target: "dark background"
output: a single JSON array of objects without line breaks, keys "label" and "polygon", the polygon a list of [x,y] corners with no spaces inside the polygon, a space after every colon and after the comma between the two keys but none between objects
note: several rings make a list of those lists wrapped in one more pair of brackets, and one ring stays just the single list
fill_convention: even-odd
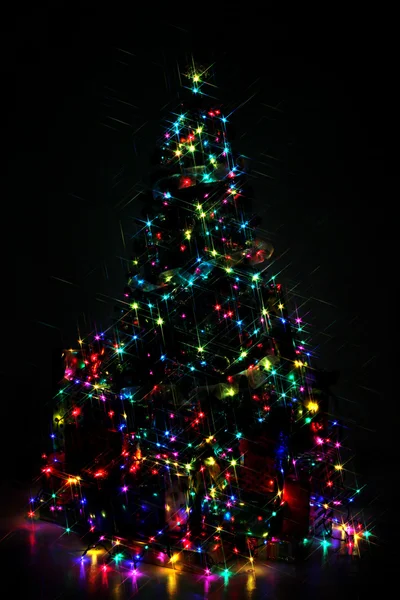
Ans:
[{"label": "dark background", "polygon": [[[253,97],[230,117],[236,128],[235,148],[252,158],[257,211],[264,216],[263,225],[276,247],[276,268],[305,321],[309,322],[321,368],[340,369],[341,379],[335,389],[341,412],[353,433],[351,442],[357,453],[356,467],[371,488],[369,500],[375,499],[379,518],[388,510],[384,492],[390,490],[390,471],[396,460],[391,450],[390,424],[397,416],[393,399],[383,397],[383,356],[387,360],[393,285],[387,278],[395,260],[389,247],[391,236],[389,224],[395,219],[396,191],[391,188],[394,169],[391,99],[394,74],[390,30],[371,15],[368,20],[325,19],[288,24],[232,15],[232,22],[221,26],[208,14],[198,28],[170,20],[138,21],[127,16],[59,13],[42,8],[17,17],[3,35],[7,99],[12,101],[3,115],[7,138],[10,192],[4,200],[3,228],[16,286],[6,283],[5,337],[12,341],[12,379],[8,368],[4,368],[6,409],[2,425],[4,476],[20,482],[34,474],[46,434],[45,405],[51,401],[52,390],[58,371],[54,371],[55,350],[76,345],[78,325],[82,334],[106,326],[124,286],[124,260],[129,257],[133,218],[142,207],[135,197],[146,183],[150,155],[161,130],[161,118],[176,106],[179,89],[178,64],[183,72],[193,56],[201,64],[215,63],[215,96],[233,109]],[[15,218],[5,215],[14,208]]]}]

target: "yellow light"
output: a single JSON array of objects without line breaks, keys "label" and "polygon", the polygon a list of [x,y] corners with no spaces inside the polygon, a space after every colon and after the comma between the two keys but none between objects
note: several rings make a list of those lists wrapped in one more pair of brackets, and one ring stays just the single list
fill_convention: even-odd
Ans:
[{"label": "yellow light", "polygon": [[133,260],[133,264],[136,265],[138,265],[138,260],[134,259],[136,260]]},{"label": "yellow light", "polygon": [[271,367],[272,366],[269,360],[266,357],[260,361],[261,366],[266,370],[268,371]]},{"label": "yellow light", "polygon": [[203,129],[202,127],[198,127],[196,130],[197,135],[198,134],[202,134],[201,133]]},{"label": "yellow light", "polygon": [[207,466],[211,466],[215,465],[215,459],[212,457],[210,457],[206,459],[205,458],[204,462]]},{"label": "yellow light", "polygon": [[179,556],[179,554],[177,553],[173,555],[172,554],[170,561],[172,563],[176,562],[178,560]]},{"label": "yellow light", "polygon": [[204,348],[200,346],[197,348],[197,349],[199,353],[200,353],[204,352]]},{"label": "yellow light", "polygon": [[200,215],[200,217],[205,218],[206,217],[206,213],[204,212],[203,211]]},{"label": "yellow light", "polygon": [[185,238],[189,240],[190,240],[191,236],[191,232],[192,234],[191,230],[186,230],[185,233]]},{"label": "yellow light", "polygon": [[176,156],[181,156],[182,152],[180,150],[176,150],[175,153]]},{"label": "yellow light", "polygon": [[302,362],[300,360],[296,360],[295,362],[294,360],[294,366],[300,368],[304,366]]},{"label": "yellow light", "polygon": [[245,358],[246,357],[248,353],[246,351],[242,351],[244,352],[241,352],[240,356],[241,358]]},{"label": "yellow light", "polygon": [[236,460],[231,460],[231,466],[235,467],[237,464]]},{"label": "yellow light", "polygon": [[307,409],[311,412],[317,412],[319,408],[319,407],[318,403],[314,402],[315,401],[310,401],[307,405]]},{"label": "yellow light", "polygon": [[163,325],[164,323],[164,321],[160,316],[157,320],[157,324],[159,325]]},{"label": "yellow light", "polygon": [[323,503],[323,507],[326,509],[330,508],[329,507],[329,505],[325,503],[324,505]]},{"label": "yellow light", "polygon": [[200,80],[200,79],[199,75],[195,74],[193,77],[193,82],[199,82]]},{"label": "yellow light", "polygon": [[228,273],[230,273],[234,270],[230,267],[228,267],[224,270]]},{"label": "yellow light", "polygon": [[122,415],[124,419],[127,419],[127,415],[128,414],[124,413]]},{"label": "yellow light", "polygon": [[335,469],[339,471],[341,471],[343,468],[343,466],[339,464],[340,465],[335,465]]},{"label": "yellow light", "polygon": [[264,316],[268,316],[268,312],[267,309],[264,308],[262,311],[262,313]]},{"label": "yellow light", "polygon": [[215,257],[216,255],[217,257],[217,251],[216,250],[212,250],[211,253],[211,255]]},{"label": "yellow light", "polygon": [[194,152],[195,151],[195,147],[194,145],[190,145],[188,148],[190,152]]},{"label": "yellow light", "polygon": [[81,339],[79,339],[78,342],[79,344],[83,344],[83,340]]},{"label": "yellow light", "polygon": [[278,307],[281,311],[284,307],[284,306],[281,302],[278,306]]},{"label": "yellow light", "polygon": [[137,310],[139,308],[139,304],[136,302],[134,302],[131,306],[132,309]]},{"label": "yellow light", "polygon": [[191,470],[192,466],[191,464],[186,464],[185,466],[187,470]]},{"label": "yellow light", "polygon": [[219,532],[222,531],[222,527],[219,526],[215,529]]}]

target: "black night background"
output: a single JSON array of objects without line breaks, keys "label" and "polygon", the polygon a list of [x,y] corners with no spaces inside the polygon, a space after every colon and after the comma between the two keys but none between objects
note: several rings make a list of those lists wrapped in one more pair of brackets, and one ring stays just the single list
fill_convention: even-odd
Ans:
[{"label": "black night background", "polygon": [[255,210],[264,217],[262,225],[274,244],[282,281],[295,296],[314,332],[320,367],[341,373],[335,391],[338,409],[351,427],[358,474],[369,486],[365,497],[381,524],[384,565],[389,565],[389,521],[396,521],[390,483],[396,471],[391,426],[396,418],[394,399],[384,399],[384,381],[397,373],[382,365],[389,355],[388,341],[394,290],[386,275],[392,254],[385,246],[390,236],[384,212],[397,201],[391,188],[390,96],[387,80],[393,75],[388,41],[383,44],[383,31],[371,33],[371,25],[327,25],[316,33],[282,23],[249,24],[238,15],[235,23],[212,25],[212,16],[203,28],[177,23],[173,17],[161,23],[117,23],[106,27],[107,17],[62,15],[52,16],[44,9],[38,9],[6,34],[5,71],[15,80],[9,87],[11,106],[5,120],[11,147],[9,176],[15,200],[6,197],[3,207],[13,202],[17,212],[6,254],[15,261],[16,301],[12,319],[6,324],[7,338],[13,337],[14,382],[2,403],[6,404],[2,427],[4,489],[22,488],[36,474],[45,436],[47,413],[60,371],[58,352],[65,347],[74,347],[80,333],[106,326],[125,283],[126,260],[130,255],[131,226],[142,207],[138,194],[146,185],[149,160],[159,133],[161,117],[175,106],[179,91],[178,71],[193,59],[201,64],[215,63],[216,96],[231,109],[236,134],[233,145],[253,160]]}]

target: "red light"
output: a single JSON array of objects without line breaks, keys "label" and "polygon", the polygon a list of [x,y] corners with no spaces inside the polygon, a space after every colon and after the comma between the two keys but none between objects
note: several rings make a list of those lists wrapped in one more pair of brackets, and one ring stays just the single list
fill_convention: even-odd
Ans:
[{"label": "red light", "polygon": [[110,417],[113,417],[115,413],[113,412],[115,411],[109,411],[108,414]]},{"label": "red light", "polygon": [[216,308],[214,309],[218,311],[221,310],[221,306],[217,304],[215,307]]},{"label": "red light", "polygon": [[186,246],[185,245],[181,245],[180,247],[180,251],[183,252],[186,250]]},{"label": "red light", "polygon": [[72,413],[73,416],[78,416],[80,413],[80,409],[77,408],[73,410]]}]

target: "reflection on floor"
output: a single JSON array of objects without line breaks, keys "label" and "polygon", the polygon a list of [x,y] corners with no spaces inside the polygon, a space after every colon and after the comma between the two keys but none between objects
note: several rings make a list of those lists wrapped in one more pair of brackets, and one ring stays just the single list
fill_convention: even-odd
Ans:
[{"label": "reflection on floor", "polygon": [[319,543],[311,545],[308,560],[300,564],[290,564],[283,562],[266,562],[261,558],[253,564],[239,561],[224,574],[196,575],[181,571],[179,561],[173,564],[173,568],[165,568],[141,563],[135,571],[132,564],[125,560],[112,560],[103,549],[90,550],[85,557],[81,558],[85,545],[74,532],[67,533],[56,525],[26,518],[23,509],[15,516],[19,502],[12,502],[12,495],[0,518],[1,566],[12,591],[5,597],[50,600],[64,600],[68,598],[117,598],[121,600],[132,597],[170,599],[229,598],[234,600],[244,598],[254,600],[258,598],[281,599],[293,598],[295,594],[305,598],[350,598],[357,600],[370,584],[369,576],[373,575],[374,569],[369,568],[368,549],[360,546],[361,553],[365,553],[366,559],[350,553],[337,542],[325,548]]}]

